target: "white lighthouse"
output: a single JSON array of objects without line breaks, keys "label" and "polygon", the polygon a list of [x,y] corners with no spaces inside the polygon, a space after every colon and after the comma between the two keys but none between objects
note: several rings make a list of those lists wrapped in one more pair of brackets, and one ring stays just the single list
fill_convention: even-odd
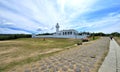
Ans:
[{"label": "white lighthouse", "polygon": [[60,27],[58,23],[56,25],[56,33],[57,35],[59,31],[59,27]]}]

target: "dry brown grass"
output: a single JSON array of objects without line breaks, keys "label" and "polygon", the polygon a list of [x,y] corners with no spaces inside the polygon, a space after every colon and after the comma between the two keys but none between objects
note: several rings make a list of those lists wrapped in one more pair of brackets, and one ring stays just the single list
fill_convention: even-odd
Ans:
[{"label": "dry brown grass", "polygon": [[43,57],[45,56],[49,56],[47,54],[51,55],[53,53],[57,52],[61,50],[63,50],[69,47],[70,46],[74,46],[74,44],[77,44],[75,43],[81,40],[69,39],[59,39],[53,38],[55,39],[49,38],[48,37],[45,41],[41,38],[23,38],[21,39],[12,40],[4,41],[0,41],[0,72],[7,70],[9,70],[13,67],[15,67],[19,65],[23,65],[29,63],[39,60]]},{"label": "dry brown grass", "polygon": [[120,46],[120,37],[115,37],[115,39]]}]

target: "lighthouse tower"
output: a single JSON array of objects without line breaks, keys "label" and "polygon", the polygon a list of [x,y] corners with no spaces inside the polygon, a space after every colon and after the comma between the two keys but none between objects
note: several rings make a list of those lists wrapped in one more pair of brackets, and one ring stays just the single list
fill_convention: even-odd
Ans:
[{"label": "lighthouse tower", "polygon": [[56,25],[56,33],[57,35],[59,31],[59,27],[60,27],[58,23]]}]

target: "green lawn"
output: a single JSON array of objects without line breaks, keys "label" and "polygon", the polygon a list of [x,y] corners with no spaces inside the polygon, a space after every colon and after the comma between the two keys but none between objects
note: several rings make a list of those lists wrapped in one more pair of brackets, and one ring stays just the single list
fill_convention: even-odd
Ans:
[{"label": "green lawn", "polygon": [[22,39],[10,40],[4,41],[0,41],[0,72],[7,71],[5,70],[10,70],[10,69],[20,65],[24,65],[29,63],[37,61],[44,57],[49,56],[53,54],[62,50],[65,50],[66,48],[74,46],[77,42],[81,42],[81,40],[71,39],[66,39],[50,38],[46,38],[45,40],[42,38],[20,38]]}]

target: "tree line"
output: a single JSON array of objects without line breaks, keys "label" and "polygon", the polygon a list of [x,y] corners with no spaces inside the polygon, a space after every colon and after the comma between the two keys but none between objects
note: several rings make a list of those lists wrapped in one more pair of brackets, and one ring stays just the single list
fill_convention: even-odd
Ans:
[{"label": "tree line", "polygon": [[8,40],[20,38],[30,38],[32,36],[29,34],[0,34],[0,40]]},{"label": "tree line", "polygon": [[[31,38],[32,35],[30,34],[0,34],[0,40],[8,40],[20,38]],[[120,37],[120,33],[118,32],[114,32],[109,34],[101,33],[103,32],[95,33],[85,32],[81,32],[77,34],[80,35],[86,34],[90,36],[107,36]],[[40,35],[53,35],[53,33],[44,33],[42,34],[37,34]]]},{"label": "tree line", "polygon": [[80,33],[79,34],[79,35],[86,34],[90,36],[111,36],[116,37],[120,37],[120,33],[119,32],[115,32],[108,34],[102,32],[94,33],[86,32],[82,32]]},{"label": "tree line", "polygon": [[[101,32],[96,33],[86,32],[79,32],[78,35],[81,35],[86,34],[90,36],[94,36],[92,35],[97,36],[115,36],[119,37],[120,35],[120,33],[118,32],[114,32],[109,34]],[[53,33],[43,33],[41,34],[37,34],[40,35],[53,35]]]}]

